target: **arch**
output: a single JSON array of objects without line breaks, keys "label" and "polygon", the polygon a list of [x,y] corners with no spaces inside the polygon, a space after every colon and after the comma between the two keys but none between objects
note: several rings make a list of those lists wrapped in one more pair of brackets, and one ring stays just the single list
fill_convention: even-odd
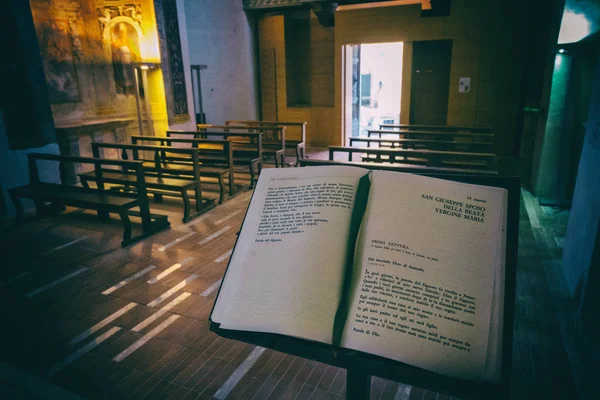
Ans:
[{"label": "arch", "polygon": [[143,38],[143,34],[140,25],[130,17],[122,16],[118,16],[113,18],[104,26],[103,35],[103,41],[107,42],[111,42],[111,31],[114,26],[121,22],[126,23],[133,27],[136,32],[139,39]]}]

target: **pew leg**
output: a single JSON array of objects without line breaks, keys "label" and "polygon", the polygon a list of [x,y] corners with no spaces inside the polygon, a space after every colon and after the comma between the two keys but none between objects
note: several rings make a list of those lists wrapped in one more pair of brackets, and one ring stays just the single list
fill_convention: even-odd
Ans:
[{"label": "pew leg", "polygon": [[21,201],[19,197],[18,197],[12,193],[10,193],[11,202],[12,201],[16,211],[16,216],[14,221],[14,225],[18,225],[22,223],[24,218],[24,209]]},{"label": "pew leg", "polygon": [[131,241],[131,232],[132,234],[131,223],[127,210],[123,210],[119,212],[120,217],[123,223],[124,227],[122,246],[124,246],[128,245]]},{"label": "pew leg", "polygon": [[233,170],[230,170],[228,180],[229,178],[229,192],[230,196],[233,196],[235,192],[235,187],[234,174]]},{"label": "pew leg", "polygon": [[[306,151],[305,144],[301,144],[303,145],[300,145],[300,159],[302,159],[306,158],[305,149]],[[297,163],[297,166],[299,166],[299,160]]]},{"label": "pew leg", "polygon": [[161,194],[155,193],[154,195],[154,199],[155,203],[162,203],[163,201],[163,195]]},{"label": "pew leg", "polygon": [[280,156],[280,162],[281,168],[285,168],[285,151],[283,151]]},{"label": "pew leg", "polygon": [[104,211],[97,211],[98,219],[101,221],[108,221],[110,217],[108,212]]},{"label": "pew leg", "polygon": [[37,218],[44,216],[45,212],[45,202],[40,200],[34,200],[35,207],[36,211],[36,217],[39,217]]},{"label": "pew leg", "polygon": [[225,195],[225,184],[222,173],[221,175],[220,173],[218,177],[219,191],[219,204],[223,204]]},{"label": "pew leg", "polygon": [[196,208],[197,213],[201,210],[202,204],[202,195],[201,190],[200,181],[196,181],[194,188]]},{"label": "pew leg", "polygon": [[62,212],[66,210],[66,207],[60,204],[55,203],[51,203],[50,205],[46,207],[46,208],[48,212],[57,213]]},{"label": "pew leg", "polygon": [[250,169],[249,167],[250,173],[250,189],[253,189],[255,186],[255,182],[256,178],[254,170],[254,164],[250,164]]},{"label": "pew leg", "polygon": [[301,158],[301,147],[299,143],[296,148],[296,162],[295,166],[298,167],[299,165],[299,161]]},{"label": "pew leg", "polygon": [[189,220],[190,206],[190,200],[187,192],[187,188],[183,187],[181,192],[184,205],[184,209],[183,222],[187,222]]},{"label": "pew leg", "polygon": [[83,187],[84,187],[88,189],[89,189],[89,184],[88,180],[83,178],[84,177],[80,177],[80,181]]}]

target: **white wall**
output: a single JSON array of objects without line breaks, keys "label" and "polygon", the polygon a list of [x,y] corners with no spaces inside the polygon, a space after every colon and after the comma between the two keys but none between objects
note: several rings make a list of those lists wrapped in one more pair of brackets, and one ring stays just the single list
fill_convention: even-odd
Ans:
[{"label": "white wall", "polygon": [[576,303],[582,300],[583,291],[585,290],[588,274],[592,266],[594,249],[596,245],[598,228],[600,221],[600,57],[597,63],[586,127],[586,132],[580,160],[564,246],[562,266],[567,287],[575,298]]},{"label": "white wall", "polygon": [[187,26],[187,35],[190,64],[206,64],[208,69],[201,71],[203,106],[208,123],[221,124],[227,119],[258,119],[258,86],[255,62],[254,30],[243,9],[241,0],[185,0],[185,22]]}]

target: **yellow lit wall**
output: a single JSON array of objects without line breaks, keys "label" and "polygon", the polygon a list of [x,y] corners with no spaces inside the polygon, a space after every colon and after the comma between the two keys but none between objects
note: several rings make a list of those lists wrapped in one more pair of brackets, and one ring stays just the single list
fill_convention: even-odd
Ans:
[{"label": "yellow lit wall", "polygon": [[[515,2],[483,2],[475,0],[452,1],[451,15],[444,17],[422,18],[420,5],[385,7],[366,9],[337,11],[335,15],[334,73],[331,77],[334,83],[334,107],[288,108],[286,97],[284,16],[266,16],[259,22],[259,50],[276,49],[277,108],[279,120],[308,120],[309,141],[310,145],[338,145],[343,143],[342,52],[343,45],[354,44],[404,41],[401,114],[402,122],[408,123],[410,100],[412,41],[449,39],[453,41],[447,125],[491,126],[496,134],[496,153],[502,157],[512,156],[519,103],[522,71],[521,64],[523,17],[515,9]],[[459,77],[471,77],[471,91],[467,93],[458,93]],[[318,79],[316,69],[311,79]]]},{"label": "yellow lit wall", "polygon": [[[131,29],[137,31],[137,43],[132,46],[139,47],[140,62],[156,65],[148,71],[148,87],[144,91],[150,100],[155,134],[164,134],[168,127],[167,109],[163,76],[160,66],[161,57],[159,46],[154,0],[133,0],[131,4],[137,7],[133,15],[131,7],[120,7],[122,3],[102,0],[55,0],[50,3],[46,0],[29,0],[42,54],[47,65],[56,65],[59,60],[62,68],[51,73],[63,80],[68,77],[78,95],[67,100],[55,101],[51,105],[55,124],[95,119],[128,118],[132,120],[127,129],[128,134],[139,134],[135,93],[122,94],[116,90],[112,58],[110,30],[115,24],[123,22]],[[181,36],[184,67],[188,89],[188,115],[178,116],[173,129],[194,129],[194,123],[192,119],[193,110],[186,34]],[[180,19],[180,32],[185,30],[185,20],[181,21],[184,10],[183,0],[176,0]],[[110,18],[99,15],[99,11],[111,9]]]},{"label": "yellow lit wall", "polygon": [[[310,145],[317,146],[325,146],[331,143],[333,135],[333,127],[334,107],[327,106],[288,107],[287,97],[284,17],[281,15],[262,18],[259,22],[259,54],[270,49],[275,49],[275,67],[277,116],[273,116],[271,112],[263,107],[263,119],[271,119],[276,117],[279,121],[307,122],[307,140]],[[318,100],[315,96],[322,98],[327,96],[322,92],[325,86],[332,83],[333,75],[332,69],[327,67],[328,60],[332,55],[318,52],[327,46],[325,42],[327,35],[321,30],[326,28],[312,26],[318,23],[313,13],[311,20],[311,36],[316,42],[315,49],[320,50],[312,53],[311,60],[313,74],[311,78],[313,98],[311,103],[318,104]],[[261,91],[263,95],[263,105],[270,100],[265,98],[264,82],[261,82]],[[289,137],[294,138],[294,133],[290,132]]]}]

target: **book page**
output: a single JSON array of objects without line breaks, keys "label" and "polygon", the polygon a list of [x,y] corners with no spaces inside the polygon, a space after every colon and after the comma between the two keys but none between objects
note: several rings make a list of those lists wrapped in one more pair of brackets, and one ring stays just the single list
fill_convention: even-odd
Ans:
[{"label": "book page", "polygon": [[506,193],[504,189],[472,185],[407,174],[375,171],[356,254],[356,262],[361,268],[355,268],[350,309],[341,346],[393,359],[441,374],[471,380],[483,380],[485,375],[495,278],[499,260],[499,248]]},{"label": "book page", "polygon": [[221,324],[221,328],[285,334],[327,343],[331,342],[335,314],[340,301],[342,284],[346,262],[351,216],[359,179],[369,172],[360,168],[327,166],[286,169],[264,169],[258,182],[211,318]]}]

